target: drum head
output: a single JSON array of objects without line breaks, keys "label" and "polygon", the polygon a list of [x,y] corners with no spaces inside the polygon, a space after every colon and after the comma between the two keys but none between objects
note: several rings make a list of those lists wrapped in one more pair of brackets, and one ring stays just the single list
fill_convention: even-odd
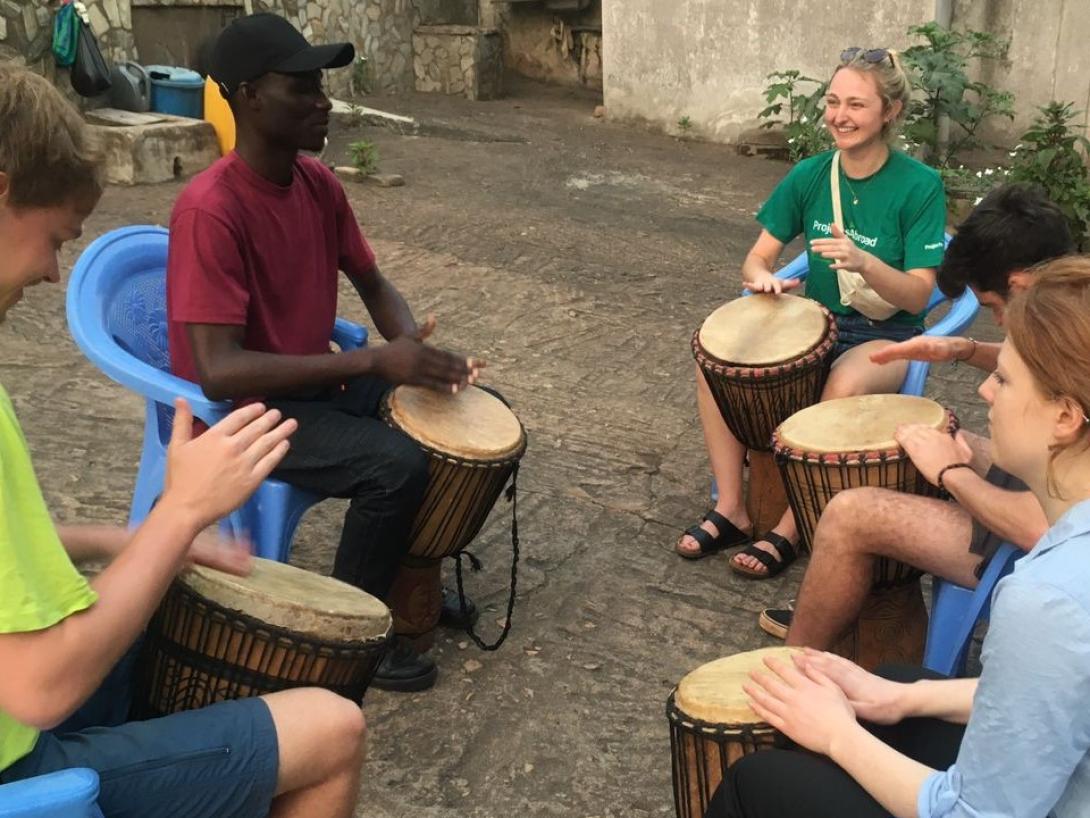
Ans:
[{"label": "drum head", "polygon": [[762,724],[763,720],[752,710],[747,701],[747,696],[742,687],[753,670],[765,669],[764,660],[769,657],[786,658],[799,649],[783,647],[771,647],[742,653],[719,659],[704,665],[689,673],[679,683],[675,697],[675,703],[679,710],[691,718],[710,723],[724,725]]},{"label": "drum head", "polygon": [[926,398],[902,395],[883,394],[858,396],[831,400],[816,404],[796,413],[781,424],[776,432],[780,445],[794,449],[817,453],[837,453],[893,450],[899,448],[893,436],[899,424],[924,424],[940,430],[947,428],[948,418],[945,409],[939,404]]},{"label": "drum head", "polygon": [[332,642],[359,642],[372,640],[385,634],[391,627],[391,614],[384,603],[352,585],[272,560],[254,558],[252,571],[248,576],[240,577],[202,566],[193,566],[181,575],[180,581],[206,599],[275,627]]},{"label": "drum head", "polygon": [[467,460],[498,460],[519,452],[524,444],[524,433],[518,418],[504,403],[491,394],[475,386],[464,389],[457,394],[444,394],[420,387],[399,386],[387,397],[391,420],[404,432],[418,442],[432,449]]},{"label": "drum head", "polygon": [[699,343],[708,354],[720,361],[747,366],[766,366],[799,358],[820,343],[828,331],[829,321],[822,309],[813,299],[787,294],[755,294],[729,302],[715,310],[704,322],[699,333]]}]

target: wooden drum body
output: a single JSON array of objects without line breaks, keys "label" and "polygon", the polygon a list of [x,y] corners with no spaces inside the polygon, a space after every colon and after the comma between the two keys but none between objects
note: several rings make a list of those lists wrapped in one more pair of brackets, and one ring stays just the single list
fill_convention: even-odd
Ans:
[{"label": "wooden drum body", "polygon": [[249,697],[300,686],[322,686],[359,703],[385,651],[392,628],[390,613],[381,601],[348,584],[273,561],[255,558],[252,574],[243,578],[200,566],[189,569],[175,580],[150,622],[138,664],[133,710],[135,718],[150,718],[202,707],[224,700]]},{"label": "wooden drum body", "polygon": [[451,396],[419,387],[399,386],[386,395],[381,415],[388,424],[412,438],[429,457],[429,478],[425,495],[411,529],[409,553],[389,595],[396,632],[411,639],[420,651],[430,648],[440,612],[440,559],[460,552],[476,537],[526,449],[526,434],[519,420],[499,398],[473,385]]},{"label": "wooden drum body", "polygon": [[752,651],[710,662],[686,675],[667,699],[667,716],[670,726],[673,782],[677,818],[703,818],[710,799],[723,779],[728,768],[745,755],[772,747],[779,739],[779,734],[757,716],[749,706],[742,687],[753,670],[764,668],[764,658],[771,656],[789,658],[792,648],[776,647]]},{"label": "wooden drum body", "polygon": [[[952,434],[957,428],[956,418],[939,404],[924,398],[900,395],[865,395],[822,402],[797,413],[779,426],[774,437],[774,453],[799,530],[801,547],[811,551],[818,522],[827,504],[842,490],[860,487],[877,487],[924,496],[939,497],[939,490],[926,481],[893,437],[900,424],[924,424]],[[871,595],[855,628],[847,634],[836,650],[870,669],[886,661],[920,662],[926,637],[927,617],[919,582],[921,571],[892,559],[880,558],[875,563]]]},{"label": "wooden drum body", "polygon": [[737,439],[754,451],[770,451],[772,434],[778,425],[794,413],[818,401],[827,375],[837,334],[836,324],[831,313],[813,300],[798,296],[757,294],[731,301],[713,312],[693,335],[692,346],[693,354],[725,421]]}]

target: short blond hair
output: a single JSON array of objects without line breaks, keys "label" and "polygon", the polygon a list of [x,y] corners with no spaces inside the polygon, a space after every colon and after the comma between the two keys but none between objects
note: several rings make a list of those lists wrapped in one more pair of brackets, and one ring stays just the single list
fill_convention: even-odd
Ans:
[{"label": "short blond hair", "polygon": [[97,198],[102,192],[101,176],[102,152],[79,113],[47,79],[24,68],[9,64],[0,64],[0,171],[9,177],[8,203],[15,208],[53,207],[90,197]]}]

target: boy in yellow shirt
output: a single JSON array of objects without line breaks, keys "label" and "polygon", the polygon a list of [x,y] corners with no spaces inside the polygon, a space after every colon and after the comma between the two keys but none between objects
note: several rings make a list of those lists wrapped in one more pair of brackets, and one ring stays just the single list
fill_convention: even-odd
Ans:
[{"label": "boy in yellow shirt", "polygon": [[[55,729],[85,705],[138,638],[178,569],[188,560],[244,573],[250,558],[240,545],[199,536],[200,531],[242,503],[285,455],[295,423],[257,404],[240,409],[196,439],[191,436],[192,414],[184,401],[179,401],[168,457],[167,489],[154,510],[136,532],[101,526],[56,527],[48,514],[11,401],[0,386],[0,669],[0,784],[71,767],[91,767],[101,775],[100,806],[105,814],[189,818],[328,816],[347,818],[353,814],[363,756],[364,721],[358,705],[322,689],[298,689],[136,723],[99,725],[76,732]],[[0,322],[30,285],[60,282],[57,253],[63,242],[77,238],[100,196],[99,156],[78,115],[46,80],[23,69],[0,66]],[[75,570],[72,559],[106,558],[110,564],[90,583]]]}]

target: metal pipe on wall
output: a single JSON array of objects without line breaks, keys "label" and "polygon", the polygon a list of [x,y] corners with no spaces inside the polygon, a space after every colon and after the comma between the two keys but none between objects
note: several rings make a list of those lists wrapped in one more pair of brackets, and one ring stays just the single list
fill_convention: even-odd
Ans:
[{"label": "metal pipe on wall", "polygon": [[[952,26],[954,0],[936,0],[935,7],[935,19],[938,24],[948,29]],[[948,115],[942,115],[936,125],[937,129],[937,145],[940,153],[945,154],[950,138],[950,123]]]}]

